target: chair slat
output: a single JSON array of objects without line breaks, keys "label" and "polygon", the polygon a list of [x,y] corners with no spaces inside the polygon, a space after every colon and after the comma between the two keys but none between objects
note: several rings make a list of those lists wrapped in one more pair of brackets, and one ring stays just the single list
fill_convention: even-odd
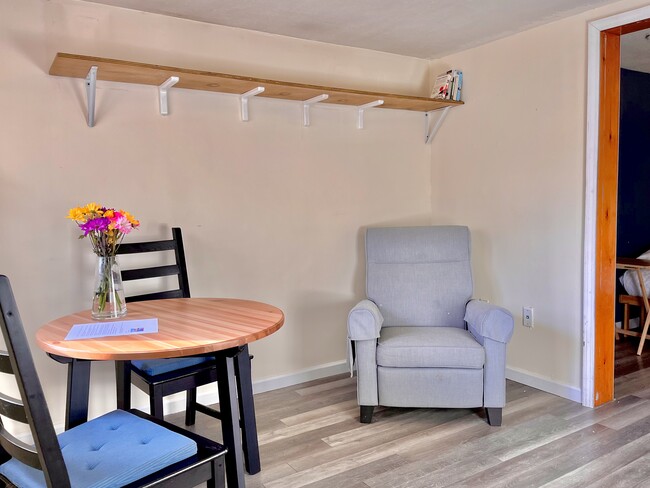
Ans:
[{"label": "chair slat", "polygon": [[122,243],[117,250],[117,254],[127,254],[147,252],[167,251],[176,249],[176,243],[172,240],[166,240],[162,241],[157,241],[133,243]]},{"label": "chair slat", "polygon": [[3,350],[0,350],[0,372],[3,373],[10,374],[14,374],[12,366],[9,357],[8,352]]},{"label": "chair slat", "polygon": [[[8,278],[0,274],[0,326],[7,350],[10,356],[15,376],[25,408],[34,440],[35,449],[13,437],[4,427],[0,427],[0,444],[5,451],[23,463],[43,470],[49,486],[60,488],[70,488],[70,482],[39,378],[31,354],[28,342]],[[40,455],[34,454],[37,449]]]},{"label": "chair slat", "polygon": [[28,444],[16,438],[3,427],[5,426],[0,426],[0,445],[9,455],[30,466],[40,470],[41,466],[37,451],[34,445]]},{"label": "chair slat", "polygon": [[[34,446],[17,438],[7,430],[0,419],[0,463],[5,463],[10,457],[26,465],[42,471],[45,479],[45,486],[52,488],[71,488],[70,478],[52,422],[22,323],[8,278],[0,274],[0,330],[8,352],[0,355],[4,359],[9,355],[10,366],[3,366],[5,370],[13,373],[21,395],[21,401],[0,393],[0,414],[18,420],[18,411],[24,402],[24,419],[29,424],[33,438]],[[97,471],[97,480],[87,483],[84,479],[75,477],[75,486],[99,486],[118,485],[130,488],[175,487],[197,486],[205,482],[213,488],[225,488],[224,456],[226,449],[215,442],[133,410],[132,413],[160,425],[164,428],[191,439],[196,443],[197,453],[171,464],[162,462],[157,471],[140,474],[141,479],[132,481],[137,471],[128,470],[121,479],[119,473],[108,473],[113,476],[113,483],[102,477],[101,469]],[[7,466],[0,476],[0,486],[23,486],[22,478],[29,478],[34,475],[16,462],[10,470]],[[138,426],[129,427],[127,422],[123,438],[127,440],[121,452],[128,452],[133,449],[133,440],[139,430]],[[93,469],[87,465],[87,459],[96,460],[93,452],[90,457],[82,459],[72,455],[69,459],[70,466],[80,462],[80,469]],[[81,432],[71,443],[87,443],[87,433]],[[69,400],[75,403],[74,397]],[[108,424],[104,423],[103,431]]]},{"label": "chair slat", "polygon": [[167,265],[165,266],[160,266],[147,268],[123,270],[121,274],[123,281],[127,281],[168,276],[177,275],[181,272],[178,265]]},{"label": "chair slat", "polygon": [[132,296],[126,297],[127,303],[132,302],[173,298],[184,298],[182,290],[169,290],[171,291],[158,292],[141,295]]},{"label": "chair slat", "polygon": [[13,420],[24,423],[28,423],[28,419],[25,410],[23,402],[19,399],[13,398],[0,392],[0,414]]}]

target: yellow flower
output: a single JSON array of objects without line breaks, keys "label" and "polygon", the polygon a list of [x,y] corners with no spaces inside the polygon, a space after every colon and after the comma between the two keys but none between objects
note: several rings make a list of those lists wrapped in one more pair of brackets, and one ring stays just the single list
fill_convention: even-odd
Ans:
[{"label": "yellow flower", "polygon": [[110,209],[109,209],[104,212],[103,216],[107,218],[113,218],[114,216],[114,210]]},{"label": "yellow flower", "polygon": [[133,227],[138,227],[140,224],[140,222],[132,216],[129,212],[122,210],[120,210],[120,214],[121,213],[125,216],[128,221],[132,226]]},{"label": "yellow flower", "polygon": [[101,210],[101,206],[94,202],[87,204],[84,208],[85,213],[95,213],[101,215],[100,208]]},{"label": "yellow flower", "polygon": [[71,219],[76,221],[80,221],[84,222],[86,221],[84,209],[79,207],[77,207],[69,210],[68,216],[65,218]]}]

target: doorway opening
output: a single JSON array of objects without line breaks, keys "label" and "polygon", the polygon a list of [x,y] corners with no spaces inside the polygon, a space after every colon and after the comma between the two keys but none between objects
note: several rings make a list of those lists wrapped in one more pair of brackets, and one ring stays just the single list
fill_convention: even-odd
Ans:
[{"label": "doorway opening", "polygon": [[615,306],[614,287],[616,268],[616,243],[619,129],[620,61],[620,36],[650,27],[650,6],[589,23],[586,170],[584,260],[583,333],[583,382],[582,395],[583,405],[593,407],[611,401],[614,397],[614,334]]}]

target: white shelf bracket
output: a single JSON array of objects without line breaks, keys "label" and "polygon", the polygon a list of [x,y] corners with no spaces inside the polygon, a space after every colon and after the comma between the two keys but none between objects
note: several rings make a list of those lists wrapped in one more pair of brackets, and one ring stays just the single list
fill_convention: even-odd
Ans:
[{"label": "white shelf bracket", "polygon": [[98,67],[96,66],[91,66],[85,80],[86,85],[87,103],[87,123],[89,127],[93,127],[95,123],[95,104],[96,86],[96,82]]},{"label": "white shelf bracket", "polygon": [[175,76],[171,76],[163,83],[158,87],[159,95],[160,115],[168,115],[168,93],[169,89],[179,82],[179,77]]},{"label": "white shelf bracket", "polygon": [[303,101],[303,125],[307,128],[310,124],[310,107],[314,104],[328,99],[330,95],[326,94],[322,94],[307,100]]},{"label": "white shelf bracket", "polygon": [[365,109],[383,105],[384,100],[377,100],[357,107],[358,111],[358,118],[357,125],[358,129],[364,129],[364,113]]},{"label": "white shelf bracket", "polygon": [[264,92],[266,88],[259,86],[241,95],[240,94],[241,112],[241,121],[249,121],[248,104],[249,98],[250,98]]},{"label": "white shelf bracket", "polygon": [[[443,122],[446,117],[450,107],[445,107],[445,108],[427,112],[425,114],[425,144],[430,142],[434,137],[437,132],[441,126]],[[439,114],[437,119],[432,125],[431,121],[435,112]]]}]

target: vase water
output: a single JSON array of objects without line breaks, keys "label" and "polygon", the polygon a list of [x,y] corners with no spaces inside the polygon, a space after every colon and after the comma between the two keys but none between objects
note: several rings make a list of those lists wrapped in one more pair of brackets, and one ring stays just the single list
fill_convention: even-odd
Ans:
[{"label": "vase water", "polygon": [[119,318],[124,316],[127,312],[126,304],[120,270],[115,256],[98,256],[98,261],[95,276],[95,284],[91,314],[94,319],[102,320]]}]

